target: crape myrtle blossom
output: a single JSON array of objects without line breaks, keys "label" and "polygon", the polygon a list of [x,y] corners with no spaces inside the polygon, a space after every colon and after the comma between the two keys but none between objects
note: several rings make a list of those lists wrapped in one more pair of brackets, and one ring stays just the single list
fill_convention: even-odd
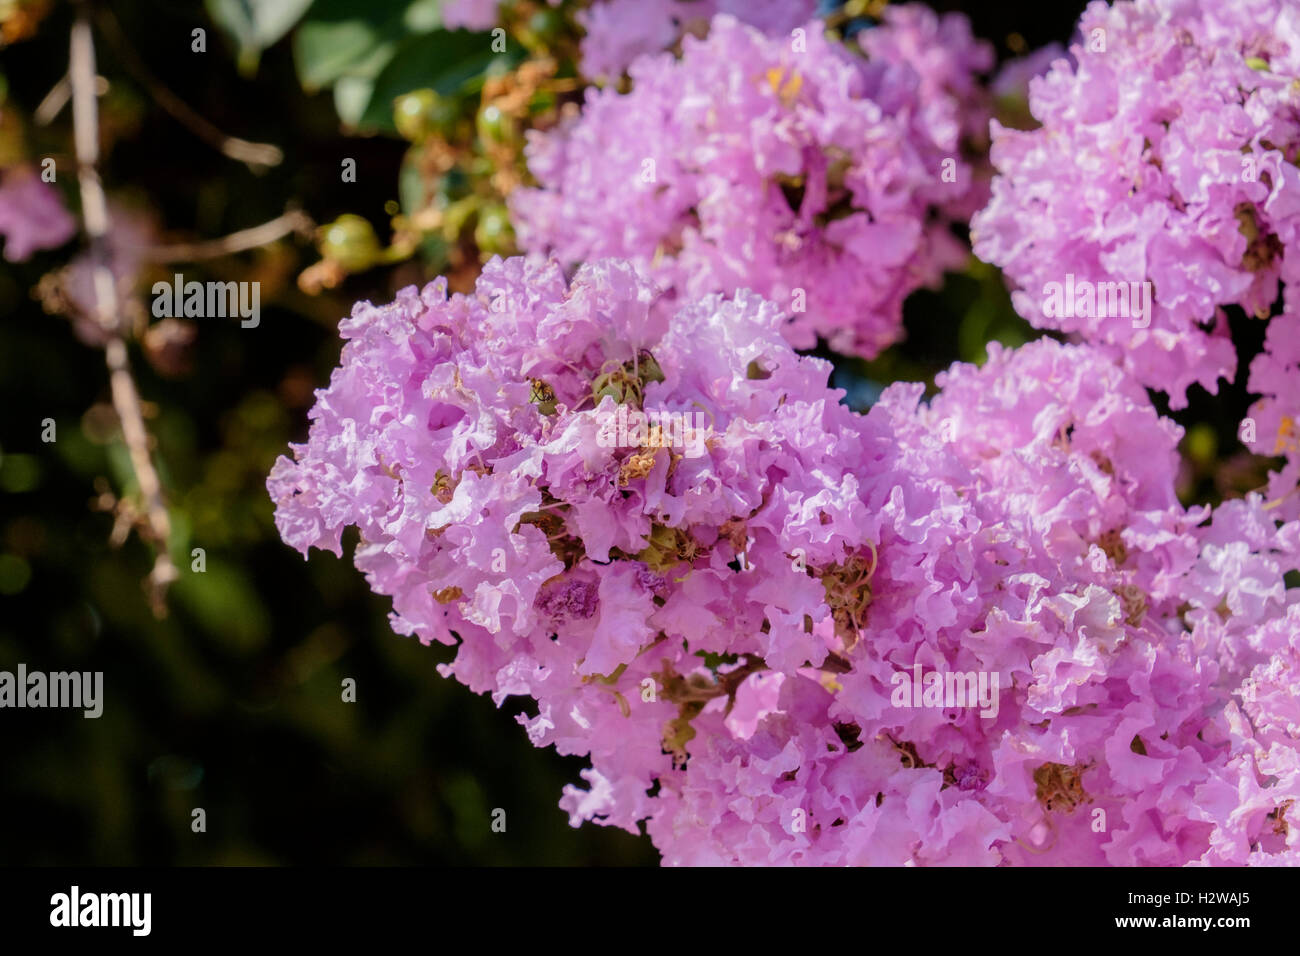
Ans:
[{"label": "crape myrtle blossom", "polygon": [[[109,226],[101,252],[103,261],[112,276],[118,299],[116,312],[130,324],[143,319],[141,304],[133,293],[146,264],[149,247],[155,242],[158,231],[157,219],[147,211],[109,199],[107,209]],[[88,346],[103,347],[110,333],[99,320],[95,275],[96,256],[88,249],[75,254],[65,265],[46,274],[34,291],[48,313],[66,316],[71,321],[76,337]]]},{"label": "crape myrtle blossom", "polygon": [[[858,481],[849,471],[867,453],[855,417],[826,386],[829,363],[796,356],[780,337],[778,309],[747,292],[729,301],[715,296],[681,309],[671,322],[652,307],[652,288],[625,263],[603,262],[581,268],[569,284],[557,265],[514,259],[487,264],[474,297],[447,296],[443,279],[380,309],[363,302],[339,328],[348,342],[329,389],[320,392],[308,443],[277,463],[268,482],[282,537],[305,552],[311,545],[339,552],[342,529],[355,524],[361,535],[354,559],[375,590],[393,596],[395,631],[460,646],[456,661],[442,669],[481,693],[530,695],[539,704],[527,727],[535,743],[590,756],[620,795],[619,820],[630,822],[655,810],[646,788],[684,762],[694,716],[711,701],[725,703],[749,672],[771,667],[787,674],[825,661],[836,631],[852,634],[868,592],[875,520],[858,506]],[[712,420],[706,455],[690,459],[658,444],[653,435],[637,448],[610,448],[597,437],[622,402],[647,410],[703,410]],[[643,702],[642,681],[659,690]]]},{"label": "crape myrtle blossom", "polygon": [[[989,204],[971,223],[976,254],[1001,267],[1016,287],[1015,308],[1036,325],[1071,332],[1107,351],[1148,386],[1167,391],[1173,408],[1183,407],[1192,383],[1215,392],[1219,378],[1235,379],[1238,361],[1222,308],[1233,305],[1269,323],[1266,349],[1251,369],[1249,388],[1263,397],[1251,414],[1260,428],[1242,438],[1258,454],[1287,456],[1287,466],[1269,490],[1274,497],[1295,490],[1300,465],[1295,426],[1300,417],[1296,343],[1300,338],[1300,305],[1293,291],[1300,268],[1300,121],[1300,4],[1293,0],[1263,0],[1226,4],[1205,0],[1143,0],[1090,5],[1081,18],[1071,60],[1057,60],[1048,74],[1031,83],[1030,108],[1041,127],[1027,132],[993,126],[992,160],[997,171]],[[1071,274],[1092,281],[1150,281],[1154,295],[1154,312],[1143,322],[1102,310],[1047,314],[1045,288]],[[1271,318],[1282,281],[1285,285],[1282,311]],[[1294,518],[1300,510],[1292,499],[1283,514]]]},{"label": "crape myrtle blossom", "polygon": [[586,32],[581,45],[582,70],[587,76],[599,79],[614,79],[627,70],[637,57],[667,51],[685,35],[699,35],[708,31],[710,21],[716,14],[727,14],[773,37],[783,35],[788,38],[793,29],[806,25],[816,14],[818,4],[813,0],[603,0],[578,13],[578,21]]},{"label": "crape myrtle blossom", "polygon": [[[668,51],[687,34],[701,35],[707,31],[712,17],[723,12],[770,35],[785,34],[807,23],[818,13],[817,0],[597,0],[575,14],[584,32],[580,50],[582,72],[591,79],[603,81],[618,79],[638,56]],[[442,7],[443,26],[483,31],[498,25],[498,0],[451,0]],[[559,6],[559,0],[549,0],[551,6]]]},{"label": "crape myrtle blossom", "polygon": [[606,255],[629,259],[671,293],[665,303],[750,287],[787,311],[786,338],[798,348],[812,347],[820,336],[841,352],[873,356],[901,335],[901,305],[906,296],[965,260],[966,251],[949,228],[979,207],[987,193],[962,148],[986,133],[989,110],[973,75],[991,66],[991,49],[972,38],[965,18],[908,6],[889,9],[882,25],[858,34],[859,52],[827,38],[816,20],[796,32],[770,36],[727,15],[715,16],[706,38],[685,37],[681,55],[642,56],[630,66],[631,90],[589,89],[582,111],[551,131],[530,131],[525,155],[538,187],[518,189],[511,196],[512,217],[522,248],[555,256],[568,267]]},{"label": "crape myrtle blossom", "polygon": [[74,236],[77,222],[66,209],[56,188],[44,182],[35,166],[19,164],[0,170],[0,236],[4,236],[4,256],[10,262],[26,261],[35,251],[60,247]]},{"label": "crape myrtle blossom", "polygon": [[[851,667],[819,683],[783,677],[779,691],[752,678],[761,718],[742,745],[720,719],[687,766],[685,785],[663,791],[672,812],[650,818],[648,828],[670,863],[716,863],[1153,865],[1300,862],[1286,813],[1297,796],[1300,725],[1287,693],[1297,685],[1296,656],[1274,657],[1300,622],[1300,595],[1284,588],[1283,573],[1300,563],[1300,526],[1277,528],[1258,497],[1228,505],[1206,525],[1206,509],[1182,510],[1172,493],[1179,428],[1157,417],[1143,391],[1098,353],[1045,340],[1010,354],[994,345],[984,370],[959,365],[938,380],[943,391],[927,407],[919,404],[921,386],[893,385],[865,419],[883,418],[904,468],[880,478],[912,512],[881,536],[863,638],[852,648],[836,648]],[[966,711],[890,709],[889,678],[919,661],[928,669],[999,672],[1010,691],[991,724]],[[587,816],[601,805],[573,794],[570,809]],[[796,809],[808,814],[807,833],[789,833]],[[922,453],[947,439],[948,461]],[[706,840],[692,821],[711,821]],[[873,479],[860,472],[869,502]]]},{"label": "crape myrtle blossom", "polygon": [[449,0],[441,5],[440,16],[442,25],[448,29],[463,29],[477,31],[486,31],[496,26],[498,17],[498,0]]},{"label": "crape myrtle blossom", "polygon": [[1300,602],[1295,588],[1286,591],[1275,575],[1274,568],[1295,569],[1300,562],[1300,522],[1279,523],[1274,512],[1255,494],[1244,501],[1225,502],[1214,518],[1216,529],[1207,534],[1197,566],[1189,577],[1187,621],[1193,624],[1192,643],[1217,655],[1226,676],[1240,680],[1218,721],[1204,733],[1202,738],[1223,748],[1229,760],[1224,772],[1195,787],[1191,817],[1202,819],[1209,830],[1210,849],[1202,861],[1212,864],[1295,865],[1300,861],[1300,840],[1295,806],[1300,794],[1300,625]]},{"label": "crape myrtle blossom", "polygon": [[[280,534],[296,548],[340,551],[344,527],[360,531],[353,559],[374,590],[392,597],[394,630],[457,647],[454,662],[439,669],[478,692],[531,697],[536,709],[520,718],[535,744],[589,757],[588,789],[568,788],[561,803],[572,819],[647,830],[667,863],[901,864],[1295,862],[1286,802],[1296,797],[1293,638],[1297,596],[1282,579],[1300,560],[1297,524],[1278,525],[1257,496],[1209,513],[1180,507],[1173,492],[1180,428],[1156,415],[1143,390],[1099,351],[1045,340],[1011,353],[992,345],[986,367],[954,366],[927,405],[920,385],[893,385],[865,416],[851,412],[827,386],[828,363],[796,355],[782,337],[782,310],[749,291],[660,306],[655,288],[624,261],[594,261],[567,278],[557,263],[519,258],[487,264],[473,296],[448,296],[443,279],[383,307],[361,302],[339,328],[347,342],[329,387],[319,392],[308,441],[277,462],[268,481]],[[994,675],[1001,694],[990,718],[967,706],[895,706],[896,675],[914,670]],[[600,436],[620,405],[647,412],[703,412],[709,421],[703,456],[683,456],[651,429],[632,447],[613,447]]]},{"label": "crape myrtle blossom", "polygon": [[1045,74],[1055,60],[1068,56],[1065,50],[1059,43],[1052,43],[1044,47],[1003,63],[989,85],[991,94],[999,100],[1006,98],[1020,100],[1027,100],[1029,83],[1035,78]]},{"label": "crape myrtle blossom", "polygon": [[1284,459],[1282,467],[1270,475],[1268,491],[1277,509],[1277,517],[1292,520],[1300,518],[1300,318],[1300,288],[1289,283],[1284,293],[1287,309],[1283,315],[1271,319],[1266,335],[1264,351],[1252,361],[1248,382],[1249,391],[1262,396],[1250,409],[1248,421],[1242,425],[1254,424],[1254,435],[1244,434],[1243,441],[1257,454]]}]

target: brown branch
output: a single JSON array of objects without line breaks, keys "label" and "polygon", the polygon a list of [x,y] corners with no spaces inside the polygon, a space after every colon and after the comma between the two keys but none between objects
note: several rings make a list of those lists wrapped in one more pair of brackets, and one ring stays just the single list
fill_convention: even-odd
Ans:
[{"label": "brown branch", "polygon": [[139,395],[132,377],[113,276],[106,262],[107,206],[98,171],[99,145],[96,93],[95,54],[92,32],[83,8],[79,9],[71,31],[69,76],[72,98],[75,144],[84,229],[89,242],[97,319],[106,334],[105,354],[113,403],[118,415],[142,500],[144,525],[157,555],[147,583],[152,608],[156,616],[165,614],[164,596],[168,585],[179,576],[169,554],[170,520],[162,495],[161,484],[151,458]]},{"label": "brown branch", "polygon": [[291,209],[275,219],[268,222],[215,239],[161,246],[153,246],[146,251],[146,259],[155,262],[196,261],[220,257],[263,246],[291,233],[309,237],[314,227],[313,220],[302,211]]},{"label": "brown branch", "polygon": [[47,125],[52,122],[67,103],[70,96],[70,87],[66,73],[46,95],[33,113],[33,121],[38,125]]},{"label": "brown branch", "polygon": [[[71,92],[67,74],[65,74],[46,95],[33,113],[33,120],[37,125],[44,126],[52,122],[67,104],[70,98]],[[96,95],[103,96],[108,92],[109,84],[106,78],[102,76],[96,76]]]},{"label": "brown branch", "polygon": [[111,12],[105,7],[99,10],[100,27],[122,58],[125,69],[140,83],[146,87],[158,105],[198,137],[228,157],[243,163],[255,172],[277,165],[283,160],[283,152],[277,146],[252,142],[226,134],[198,113],[154,76],[133,48]]}]

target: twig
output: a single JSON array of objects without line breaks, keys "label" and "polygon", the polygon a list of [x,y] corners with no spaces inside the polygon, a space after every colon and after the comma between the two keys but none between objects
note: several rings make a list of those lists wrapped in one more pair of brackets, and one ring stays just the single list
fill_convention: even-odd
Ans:
[{"label": "twig", "polygon": [[314,223],[308,215],[299,210],[289,210],[272,221],[215,239],[161,246],[153,246],[145,252],[146,259],[153,262],[195,261],[221,257],[265,245],[291,233],[309,236],[314,228]]},{"label": "twig", "polygon": [[[67,73],[52,88],[33,113],[33,120],[37,125],[44,126],[52,122],[59,114],[70,99],[70,88]],[[106,78],[102,76],[96,76],[96,94],[101,97],[109,91],[109,84]]]},{"label": "twig", "polygon": [[165,614],[164,596],[168,585],[179,576],[169,554],[170,524],[159,479],[151,459],[139,396],[131,373],[113,276],[106,262],[107,206],[98,171],[99,136],[95,84],[95,52],[90,25],[83,9],[79,9],[71,31],[69,76],[72,96],[76,157],[85,231],[89,241],[96,305],[96,316],[107,337],[105,352],[113,404],[119,418],[142,499],[144,520],[157,555],[147,582],[152,609],[157,617]]},{"label": "twig", "polygon": [[146,87],[157,103],[175,119],[208,144],[230,158],[243,163],[254,171],[278,165],[283,159],[283,151],[274,145],[252,142],[226,134],[198,113],[154,76],[132,47],[115,19],[107,8],[101,8],[99,17],[101,28],[122,57],[123,64],[136,80]]},{"label": "twig", "polygon": [[70,96],[70,87],[66,73],[46,95],[33,113],[33,120],[38,125],[44,126],[53,121],[66,104]]}]

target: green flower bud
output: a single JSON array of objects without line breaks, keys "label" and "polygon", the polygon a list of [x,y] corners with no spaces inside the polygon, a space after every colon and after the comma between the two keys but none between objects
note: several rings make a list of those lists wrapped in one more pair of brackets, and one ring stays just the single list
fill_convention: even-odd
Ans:
[{"label": "green flower bud", "polygon": [[431,89],[422,89],[397,97],[394,107],[394,122],[398,132],[403,138],[416,143],[421,142],[433,135],[448,136],[454,129],[457,118],[457,111],[453,103],[441,97]]},{"label": "green flower bud", "polygon": [[370,223],[363,217],[353,214],[344,214],[319,230],[319,249],[322,256],[336,262],[348,272],[362,271],[373,265],[383,252]]},{"label": "green flower bud", "polygon": [[476,127],[479,139],[485,148],[492,145],[505,146],[516,144],[520,136],[517,122],[493,104],[488,104],[480,109],[476,119]]}]

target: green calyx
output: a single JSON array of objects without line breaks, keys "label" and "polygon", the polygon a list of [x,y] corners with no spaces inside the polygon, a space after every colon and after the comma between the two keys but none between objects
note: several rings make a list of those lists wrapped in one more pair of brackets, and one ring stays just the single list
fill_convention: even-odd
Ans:
[{"label": "green calyx", "polygon": [[620,364],[615,360],[607,361],[592,383],[593,404],[599,405],[607,394],[619,404],[627,404],[640,408],[643,402],[644,390],[648,383],[665,381],[665,377],[661,367],[649,351],[641,349],[635,361],[628,361]]},{"label": "green calyx", "polygon": [[645,563],[650,570],[662,573],[668,572],[682,563],[692,564],[701,550],[699,545],[687,531],[662,525],[656,524],[652,527],[646,546],[635,555],[636,559]]}]

